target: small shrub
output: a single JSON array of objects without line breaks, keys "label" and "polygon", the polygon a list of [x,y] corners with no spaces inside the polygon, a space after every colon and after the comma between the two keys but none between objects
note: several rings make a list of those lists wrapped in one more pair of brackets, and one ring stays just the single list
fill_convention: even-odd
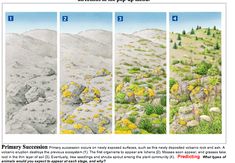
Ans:
[{"label": "small shrub", "polygon": [[122,104],[126,103],[125,98],[126,97],[125,93],[120,92],[116,94],[116,102],[118,103],[122,103]]},{"label": "small shrub", "polygon": [[211,64],[204,61],[203,61],[197,65],[195,70],[193,71],[196,73],[200,75],[206,75],[208,70],[210,69],[212,65]]},{"label": "small shrub", "polygon": [[174,42],[173,49],[177,49],[178,48],[176,42],[175,44]]},{"label": "small shrub", "polygon": [[141,70],[139,69],[141,68],[135,67],[132,68],[127,71],[131,74],[137,73]]},{"label": "small shrub", "polygon": [[159,115],[163,114],[165,111],[162,105],[157,105],[155,108],[154,113],[158,114]]},{"label": "small shrub", "polygon": [[122,81],[127,83],[128,82],[129,83],[131,79],[130,76],[126,76],[122,79],[124,80]]},{"label": "small shrub", "polygon": [[166,96],[162,96],[160,100],[160,102],[162,106],[166,106]]},{"label": "small shrub", "polygon": [[152,132],[153,128],[152,124],[150,120],[146,118],[142,118],[139,123],[139,126],[137,126],[141,129],[143,129],[150,133]]},{"label": "small shrub", "polygon": [[150,115],[154,113],[154,109],[155,109],[153,105],[149,104],[148,103],[145,107],[145,111],[146,115]]},{"label": "small shrub", "polygon": [[132,122],[133,123],[137,122],[136,121],[136,117],[132,115],[131,114],[128,118],[128,120]]},{"label": "small shrub", "polygon": [[208,71],[207,74],[211,76],[215,76],[220,74],[220,71],[217,66],[215,66],[211,67]]},{"label": "small shrub", "polygon": [[170,79],[169,83],[170,85],[170,89],[171,89],[173,85],[177,83],[177,81],[175,79],[171,78]]}]

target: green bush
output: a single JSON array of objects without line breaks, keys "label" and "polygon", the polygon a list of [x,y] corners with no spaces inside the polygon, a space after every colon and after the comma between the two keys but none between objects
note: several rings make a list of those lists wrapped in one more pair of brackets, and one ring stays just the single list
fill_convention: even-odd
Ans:
[{"label": "green bush", "polygon": [[152,132],[153,128],[153,126],[150,120],[146,118],[142,118],[139,123],[138,127],[141,129],[143,129],[150,133]]},{"label": "green bush", "polygon": [[126,98],[126,94],[121,92],[120,92],[116,94],[116,102],[119,103],[123,104],[126,103],[125,96]]},{"label": "green bush", "polygon": [[195,70],[193,71],[196,73],[200,75],[206,75],[208,71],[212,66],[211,64],[204,61],[203,61],[197,65]]},{"label": "green bush", "polygon": [[123,78],[123,82],[128,82],[129,83],[131,79],[130,76],[126,76]]},{"label": "green bush", "polygon": [[133,123],[137,122],[136,121],[136,117],[132,115],[131,114],[128,118],[128,120],[129,120]]},{"label": "green bush", "polygon": [[157,105],[155,108],[154,113],[158,114],[159,115],[163,114],[165,111],[163,106],[161,105]]},{"label": "green bush", "polygon": [[139,69],[141,68],[135,67],[132,68],[127,71],[131,74],[137,73],[141,70]]},{"label": "green bush", "polygon": [[146,104],[145,107],[145,111],[146,115],[156,114],[160,115],[164,113],[165,111],[163,106],[161,105],[157,105],[155,106],[151,104]]},{"label": "green bush", "polygon": [[155,109],[153,105],[149,104],[146,104],[145,107],[145,112],[148,116],[149,115],[153,114]]},{"label": "green bush", "polygon": [[160,100],[160,102],[162,106],[166,106],[166,96],[162,96]]},{"label": "green bush", "polygon": [[170,85],[170,89],[171,89],[173,85],[177,83],[177,81],[175,79],[171,78],[170,79],[169,83]]},{"label": "green bush", "polygon": [[215,76],[220,74],[220,71],[217,66],[215,66],[211,67],[208,71],[207,74],[211,76]]}]

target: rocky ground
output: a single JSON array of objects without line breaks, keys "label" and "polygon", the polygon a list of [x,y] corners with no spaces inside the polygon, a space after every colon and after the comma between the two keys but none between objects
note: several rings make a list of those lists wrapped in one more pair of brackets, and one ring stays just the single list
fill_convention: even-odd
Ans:
[{"label": "rocky ground", "polygon": [[122,33],[116,34],[115,71],[116,71],[115,82],[115,121],[116,125],[115,132],[117,134],[162,134],[166,133],[166,60],[166,50],[165,46],[166,34],[165,32],[157,29],[146,29],[144,30],[138,31],[132,34],[126,34]]},{"label": "rocky ground", "polygon": [[170,59],[170,132],[174,134],[220,134],[222,131],[222,123],[221,116],[222,112],[221,107],[221,52],[220,48],[221,42],[221,31],[215,28],[201,28],[199,25],[197,28],[185,33],[171,33],[170,36],[171,40]]},{"label": "rocky ground", "polygon": [[9,134],[51,134],[56,133],[56,122],[57,124],[56,115],[57,110],[56,103],[56,32],[49,30],[38,30],[33,30],[20,34],[12,33],[6,34],[6,106],[5,113],[6,133]]},{"label": "rocky ground", "polygon": [[106,134],[112,132],[112,34],[110,31],[98,30],[97,29],[84,31],[76,34],[61,33],[61,108],[60,115],[61,119],[60,124],[60,130],[61,134]]}]

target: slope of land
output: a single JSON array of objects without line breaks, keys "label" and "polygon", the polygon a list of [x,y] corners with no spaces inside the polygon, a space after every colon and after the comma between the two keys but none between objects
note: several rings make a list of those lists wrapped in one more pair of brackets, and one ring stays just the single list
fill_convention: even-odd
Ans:
[{"label": "slope of land", "polygon": [[222,132],[221,127],[222,127],[221,118],[221,52],[220,48],[221,42],[221,31],[215,28],[202,28],[198,26],[196,30],[192,30],[191,32],[182,34],[176,33],[171,33],[170,36],[171,40],[170,59],[170,92],[171,90],[170,99],[170,131],[174,134],[214,134],[218,134]]},{"label": "slope of land", "polygon": [[78,34],[72,34],[62,33],[61,36],[61,113],[61,121],[60,125],[62,134],[100,134],[111,133],[112,129],[112,73],[112,33],[108,31],[98,30],[94,29],[94,30],[83,31]]},{"label": "slope of land", "polygon": [[156,29],[145,29],[147,30],[138,31],[132,34],[116,34],[115,72],[116,70],[115,83],[116,87],[115,92],[115,117],[116,127],[115,132],[118,134],[162,134],[166,133],[166,71],[165,73],[166,65],[166,53],[165,44],[166,32]]},{"label": "slope of land", "polygon": [[56,133],[56,61],[56,35],[54,31],[44,29],[42,30],[34,30],[26,32],[22,34],[11,33],[6,35],[6,102],[5,114],[6,130],[6,134],[47,134]]}]

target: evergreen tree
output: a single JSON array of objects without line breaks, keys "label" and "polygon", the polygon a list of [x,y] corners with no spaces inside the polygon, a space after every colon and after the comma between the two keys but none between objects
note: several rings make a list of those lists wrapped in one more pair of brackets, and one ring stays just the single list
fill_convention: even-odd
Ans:
[{"label": "evergreen tree", "polygon": [[175,44],[174,42],[173,49],[177,49],[178,48],[176,42]]},{"label": "evergreen tree", "polygon": [[195,34],[195,32],[193,28],[192,28],[190,33],[191,35]]},{"label": "evergreen tree", "polygon": [[213,33],[212,37],[215,38],[215,34]]},{"label": "evergreen tree", "polygon": [[215,31],[217,29],[215,25],[213,28]]},{"label": "evergreen tree", "polygon": [[198,40],[198,37],[196,36],[195,40]]},{"label": "evergreen tree", "polygon": [[218,42],[217,42],[214,48],[215,50],[219,50],[220,48],[220,46]]},{"label": "evergreen tree", "polygon": [[177,40],[181,40],[181,37],[179,33],[177,39]]},{"label": "evergreen tree", "polygon": [[210,35],[211,34],[210,29],[209,27],[207,30],[207,35]]},{"label": "evergreen tree", "polygon": [[186,33],[185,29],[184,31],[183,29],[182,34],[185,35]]},{"label": "evergreen tree", "polygon": [[178,44],[178,46],[179,46],[183,45],[181,43],[181,40]]}]

